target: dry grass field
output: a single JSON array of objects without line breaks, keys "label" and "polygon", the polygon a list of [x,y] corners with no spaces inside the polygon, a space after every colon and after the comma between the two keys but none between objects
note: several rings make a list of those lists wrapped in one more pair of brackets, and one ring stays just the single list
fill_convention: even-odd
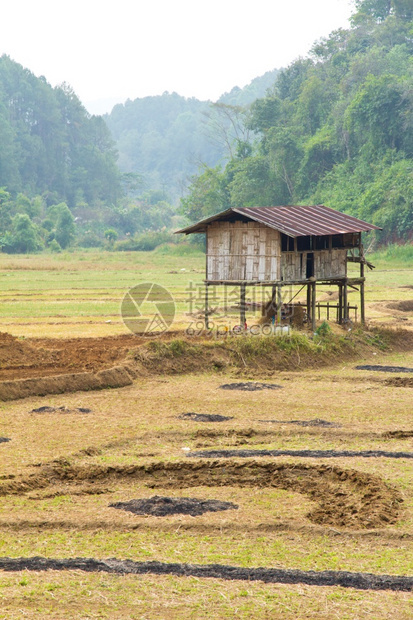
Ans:
[{"label": "dry grass field", "polygon": [[[395,576],[413,576],[413,458],[357,455],[319,458],[295,455],[218,458],[190,457],[198,450],[309,450],[400,453],[413,455],[413,373],[358,370],[355,366],[368,364],[413,368],[413,272],[405,265],[381,263],[366,277],[368,330],[337,328],[324,340],[298,334],[284,339],[236,336],[220,341],[184,335],[190,320],[186,299],[189,280],[199,287],[203,277],[204,256],[154,253],[102,254],[92,253],[0,258],[0,437],[11,440],[0,443],[0,557],[86,558],[241,567],[353,572]],[[82,619],[257,618],[370,618],[407,619],[413,616],[413,591],[378,590],[161,574],[118,574],[77,570],[0,571],[0,619]],[[131,335],[123,325],[119,311],[124,292],[141,281],[156,281],[171,290],[177,302],[177,318],[172,331],[154,341]],[[141,515],[109,506],[115,503],[155,496],[231,502],[239,508],[193,516],[187,514]],[[281,387],[251,391],[221,389],[222,383],[263,382]],[[225,421],[197,421],[184,413],[226,416]],[[106,371],[100,390],[86,382]],[[110,374],[113,368],[122,368],[123,387],[116,387],[120,374]]]}]

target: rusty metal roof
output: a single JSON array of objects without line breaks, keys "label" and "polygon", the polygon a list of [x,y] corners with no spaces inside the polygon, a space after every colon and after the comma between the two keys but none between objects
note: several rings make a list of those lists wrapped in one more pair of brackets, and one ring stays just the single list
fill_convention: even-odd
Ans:
[{"label": "rusty metal roof", "polygon": [[318,236],[360,232],[374,230],[380,230],[380,228],[351,216],[344,214],[324,205],[317,205],[313,206],[285,206],[263,207],[249,207],[231,208],[176,232],[187,234],[205,232],[209,224],[215,221],[233,219],[235,214],[239,214],[252,220],[261,223],[277,230],[291,237],[296,237],[313,235]]}]

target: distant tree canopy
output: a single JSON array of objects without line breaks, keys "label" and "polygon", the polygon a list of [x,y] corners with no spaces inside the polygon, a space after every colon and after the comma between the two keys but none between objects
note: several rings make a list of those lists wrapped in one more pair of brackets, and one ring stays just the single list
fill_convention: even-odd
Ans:
[{"label": "distant tree canopy", "polygon": [[413,3],[409,0],[357,0],[351,29],[336,31],[313,46],[309,58],[297,60],[279,74],[275,87],[265,97],[253,102],[244,122],[256,136],[250,153],[235,153],[224,166],[204,167],[193,178],[189,191],[182,201],[182,210],[192,221],[230,206],[253,206],[277,204],[323,203],[383,227],[381,242],[413,239]]},{"label": "distant tree canopy", "polygon": [[116,153],[110,133],[101,117],[90,116],[68,85],[52,88],[43,77],[37,78],[28,70],[4,55],[0,60],[0,184],[13,194],[23,192],[29,196],[44,195],[46,202],[64,201],[72,208],[80,200],[90,204],[114,202],[120,196],[120,177],[116,163]]},{"label": "distant tree canopy", "polygon": [[119,153],[119,166],[123,173],[139,173],[144,189],[166,189],[173,198],[180,197],[188,182],[188,178],[196,172],[199,165],[213,166],[228,159],[228,144],[225,137],[234,135],[230,117],[222,114],[223,109],[233,110],[248,106],[258,97],[265,95],[267,89],[273,87],[278,71],[274,70],[256,78],[244,88],[235,87],[229,93],[225,93],[215,104],[166,92],[160,96],[141,98],[115,106],[110,114],[104,117],[116,142]]}]

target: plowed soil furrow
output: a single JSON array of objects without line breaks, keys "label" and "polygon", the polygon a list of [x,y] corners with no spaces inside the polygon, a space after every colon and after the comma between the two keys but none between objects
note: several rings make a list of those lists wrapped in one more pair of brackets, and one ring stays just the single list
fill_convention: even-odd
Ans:
[{"label": "plowed soil furrow", "polygon": [[203,486],[214,487],[227,486],[250,487],[273,487],[302,493],[315,502],[315,507],[307,516],[313,523],[356,528],[369,528],[380,527],[396,522],[402,497],[397,490],[384,482],[380,477],[353,470],[346,470],[325,465],[287,464],[256,462],[241,463],[232,461],[192,462],[185,461],[170,463],[157,462],[146,465],[114,466],[77,466],[62,462],[41,467],[39,472],[26,478],[10,480],[0,485],[0,495],[23,494],[30,491],[55,485],[62,481],[75,485],[91,480],[101,483],[111,480],[133,479],[142,481],[148,488],[183,488]]},{"label": "plowed soil furrow", "polygon": [[378,450],[358,451],[313,450],[209,450],[207,451],[192,451],[187,457],[202,458],[239,458],[260,457],[271,456],[269,457],[288,456],[292,456],[308,458],[340,458],[345,457],[351,458],[355,457],[368,458],[400,458],[413,459],[413,452],[394,452]]}]

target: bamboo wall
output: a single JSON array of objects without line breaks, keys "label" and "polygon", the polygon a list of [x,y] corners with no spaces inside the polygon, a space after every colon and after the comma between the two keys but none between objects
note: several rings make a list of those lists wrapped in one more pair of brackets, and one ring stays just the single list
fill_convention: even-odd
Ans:
[{"label": "bamboo wall", "polygon": [[207,279],[218,281],[273,281],[280,278],[280,232],[255,222],[217,222],[213,223],[208,227],[207,236]]},{"label": "bamboo wall", "polygon": [[[281,235],[278,231],[256,222],[227,222],[217,221],[208,226],[207,234],[207,272],[206,279],[210,281],[248,281],[263,282],[286,281],[306,281],[307,252],[281,252]],[[346,258],[347,249],[330,249],[310,252],[314,257],[314,276],[318,279],[346,277],[347,268]]]},{"label": "bamboo wall", "polygon": [[[347,249],[333,249],[331,250],[323,250],[310,252],[314,255],[314,275],[316,279],[335,278],[346,277],[347,264],[346,260],[347,254]],[[281,255],[281,274],[283,281],[289,281],[306,280],[307,252],[283,252]]]}]

